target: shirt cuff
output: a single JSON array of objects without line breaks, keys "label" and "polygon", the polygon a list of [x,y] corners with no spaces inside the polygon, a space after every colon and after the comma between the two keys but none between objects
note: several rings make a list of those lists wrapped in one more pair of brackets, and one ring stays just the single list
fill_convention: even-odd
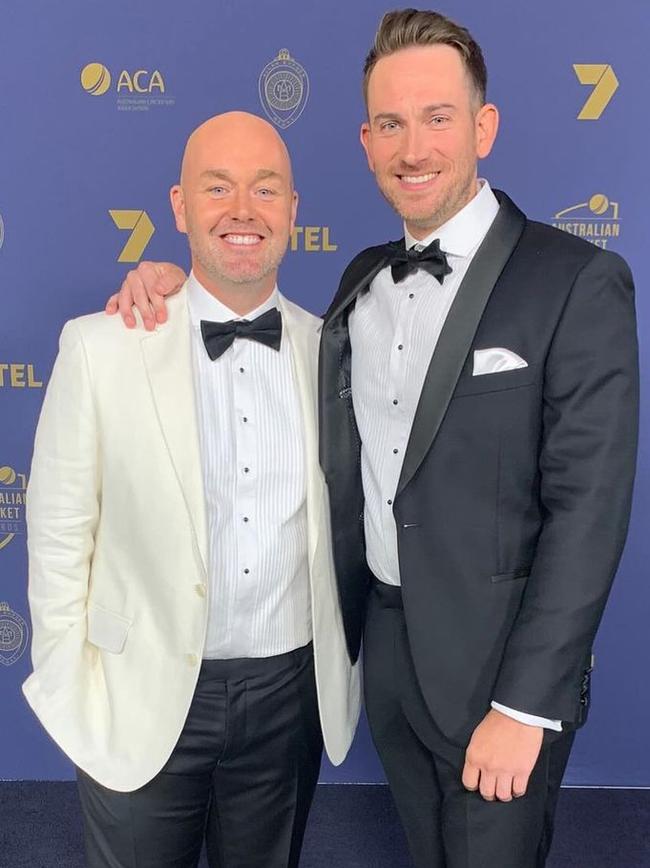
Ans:
[{"label": "shirt cuff", "polygon": [[502,705],[493,701],[491,703],[492,708],[516,720],[521,723],[528,725],[541,727],[555,731],[562,732],[562,722],[559,720],[552,720],[518,711]]}]

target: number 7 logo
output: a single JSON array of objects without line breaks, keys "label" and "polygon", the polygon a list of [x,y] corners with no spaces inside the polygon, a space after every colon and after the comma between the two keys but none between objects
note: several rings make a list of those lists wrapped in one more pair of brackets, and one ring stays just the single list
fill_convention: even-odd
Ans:
[{"label": "number 7 logo", "polygon": [[594,88],[577,117],[580,120],[595,120],[599,118],[619,87],[619,82],[610,64],[574,64],[573,68],[580,83],[584,85],[594,85]]},{"label": "number 7 logo", "polygon": [[146,211],[130,210],[109,210],[109,213],[115,224],[119,229],[129,229],[133,230],[118,258],[118,262],[127,262],[131,263],[138,262],[155,231],[154,226]]}]

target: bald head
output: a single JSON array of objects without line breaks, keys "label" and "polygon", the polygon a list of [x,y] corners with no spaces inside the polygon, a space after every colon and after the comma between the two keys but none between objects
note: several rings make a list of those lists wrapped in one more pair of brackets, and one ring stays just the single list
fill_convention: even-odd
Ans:
[{"label": "bald head", "polygon": [[288,151],[284,142],[271,124],[258,116],[246,112],[234,111],[212,117],[203,123],[192,132],[186,143],[181,166],[181,185],[183,186],[197,175],[207,163],[212,163],[214,168],[220,161],[225,165],[235,158],[256,162],[260,167],[266,162],[271,170],[280,170],[293,187],[293,181],[291,163]]},{"label": "bald head", "polygon": [[297,195],[294,191],[290,159],[286,146],[271,124],[254,115],[243,112],[231,112],[208,119],[189,136],[183,156],[180,183],[171,189],[171,200],[178,230],[188,235],[194,272],[203,285],[236,310],[262,298],[273,290],[279,264],[286,250],[296,215]]}]

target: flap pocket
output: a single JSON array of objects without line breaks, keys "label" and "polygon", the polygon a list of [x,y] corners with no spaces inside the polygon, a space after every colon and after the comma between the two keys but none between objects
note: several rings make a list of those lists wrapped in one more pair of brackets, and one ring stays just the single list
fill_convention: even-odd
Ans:
[{"label": "flap pocket", "polygon": [[122,653],[129,630],[132,624],[132,620],[89,602],[87,609],[87,639],[90,643],[111,653],[118,654]]},{"label": "flap pocket", "polygon": [[539,364],[531,364],[526,367],[479,375],[463,374],[459,380],[453,398],[469,395],[474,395],[528,386],[536,382],[539,375]]},{"label": "flap pocket", "polygon": [[526,567],[520,569],[491,576],[491,583],[497,583],[511,581],[524,578],[528,578],[530,571],[530,567]]}]

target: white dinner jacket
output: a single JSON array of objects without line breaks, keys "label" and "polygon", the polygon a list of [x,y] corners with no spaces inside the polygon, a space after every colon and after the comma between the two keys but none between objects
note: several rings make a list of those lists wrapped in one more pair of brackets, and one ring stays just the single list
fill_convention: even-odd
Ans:
[{"label": "white dinner jacket", "polygon": [[[109,789],[128,791],[141,787],[160,771],[174,748],[183,727],[197,681],[205,638],[208,608],[208,540],[185,289],[169,302],[169,320],[152,333],[124,328],[120,320],[99,313],[66,323],[39,421],[27,498],[30,606],[33,626],[33,672],[23,686],[24,694],[47,731],[76,765]],[[361,705],[358,666],[351,667],[347,653],[332,562],[327,491],[317,458],[317,361],[320,320],[281,296],[278,302],[293,356],[306,437],[308,540],[315,664],[320,714],[327,753],[335,765],[343,761],[353,737]]]}]

